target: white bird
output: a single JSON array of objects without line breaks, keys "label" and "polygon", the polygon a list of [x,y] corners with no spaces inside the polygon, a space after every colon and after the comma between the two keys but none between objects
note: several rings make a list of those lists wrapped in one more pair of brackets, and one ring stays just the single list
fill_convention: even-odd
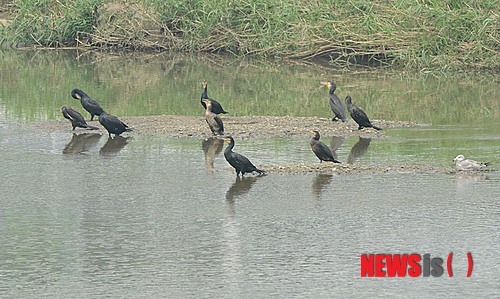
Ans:
[{"label": "white bird", "polygon": [[480,169],[487,166],[491,163],[489,163],[477,162],[477,161],[466,159],[463,155],[459,155],[455,157],[453,161],[456,163],[456,167],[457,171],[482,170]]}]

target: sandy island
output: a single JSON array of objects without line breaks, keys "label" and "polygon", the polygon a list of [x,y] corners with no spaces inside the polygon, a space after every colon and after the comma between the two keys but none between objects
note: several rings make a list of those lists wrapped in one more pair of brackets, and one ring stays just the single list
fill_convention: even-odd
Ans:
[{"label": "sandy island", "polygon": [[[322,136],[361,136],[369,138],[385,138],[385,130],[377,131],[370,128],[359,131],[355,122],[351,120],[347,123],[337,122],[332,122],[331,119],[316,117],[267,116],[222,116],[226,135],[236,138],[256,138],[302,136],[309,138],[311,130],[318,130]],[[135,130],[134,134],[159,134],[170,137],[184,137],[207,138],[212,136],[207,124],[203,116],[178,116],[163,115],[159,116],[136,116],[120,117],[121,120]],[[71,131],[70,122],[62,118],[58,120],[34,123],[34,127],[41,130],[56,131]],[[418,126],[429,126],[412,122],[372,120],[372,123],[383,128],[388,128]],[[88,123],[98,127],[106,133],[105,129],[96,120]],[[76,131],[86,131],[77,127]]]},{"label": "sandy island", "polygon": [[[337,122],[332,122],[331,119],[316,117],[266,116],[222,116],[224,123],[226,135],[232,135],[235,139],[248,138],[260,138],[302,136],[309,139],[311,130],[317,130],[324,136],[361,136],[367,138],[387,138],[385,130],[379,131],[372,129],[357,130],[357,124],[351,120],[347,123]],[[447,167],[442,167],[426,165],[394,165],[374,166],[326,163],[303,163],[276,165],[257,165],[269,173],[288,174],[322,173],[331,174],[362,174],[385,173],[455,173],[454,164]],[[203,116],[176,116],[162,115],[160,116],[135,116],[121,117],[120,119],[136,131],[129,133],[123,133],[128,135],[141,134],[157,134],[169,137],[184,137],[204,139],[212,136]],[[32,125],[35,129],[52,132],[63,131],[72,132],[70,123],[64,119],[50,121],[38,122]],[[383,128],[391,128],[421,126],[429,126],[429,124],[420,124],[412,122],[373,120],[373,124]],[[101,129],[101,133],[107,135],[106,131],[97,121],[88,123]],[[75,132],[90,132],[83,129],[77,128]]]}]

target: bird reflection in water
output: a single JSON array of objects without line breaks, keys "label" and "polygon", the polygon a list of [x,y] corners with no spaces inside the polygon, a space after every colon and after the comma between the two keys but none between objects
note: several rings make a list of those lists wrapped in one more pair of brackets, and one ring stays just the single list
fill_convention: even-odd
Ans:
[{"label": "bird reflection in water", "polygon": [[233,204],[235,199],[239,197],[248,193],[254,184],[261,176],[253,176],[243,177],[237,176],[235,181],[226,193],[226,198],[230,204]]},{"label": "bird reflection in water", "polygon": [[109,137],[106,143],[102,146],[100,150],[100,154],[106,156],[110,156],[118,154],[127,144],[129,139],[131,139],[131,137],[124,137],[117,135],[113,138]]},{"label": "bird reflection in water", "polygon": [[73,133],[71,140],[68,142],[62,152],[64,154],[84,154],[97,145],[102,135],[103,134],[97,133],[84,133],[76,134],[78,133]]},{"label": "bird reflection in water", "polygon": [[215,157],[219,155],[222,152],[224,144],[224,140],[217,137],[212,137],[210,138],[204,139],[202,142],[202,148],[204,153],[205,159],[205,164],[208,171],[212,172],[214,168],[214,163]]},{"label": "bird reflection in water", "polygon": [[343,136],[333,136],[330,144],[330,148],[335,159],[338,160],[339,160],[338,155],[336,152],[342,145],[344,142],[346,138]]},{"label": "bird reflection in water", "polygon": [[354,164],[355,161],[360,159],[361,157],[365,155],[368,150],[371,140],[371,138],[367,138],[359,137],[358,141],[352,148],[349,155],[348,156],[347,163],[350,164]]},{"label": "bird reflection in water", "polygon": [[456,180],[457,189],[464,189],[471,185],[475,184],[482,181],[483,181],[491,179],[486,175],[484,173],[476,172],[457,172],[456,177],[457,175],[457,182]]},{"label": "bird reflection in water", "polygon": [[333,176],[332,174],[327,174],[321,173],[316,175],[313,179],[312,186],[312,191],[316,198],[318,199],[321,197],[321,193],[329,186],[332,180]]}]

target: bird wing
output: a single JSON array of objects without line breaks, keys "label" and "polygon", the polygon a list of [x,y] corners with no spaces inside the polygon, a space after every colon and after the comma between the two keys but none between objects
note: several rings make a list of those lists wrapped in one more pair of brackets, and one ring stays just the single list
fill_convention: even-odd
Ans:
[{"label": "bird wing", "polygon": [[220,128],[220,132],[223,133],[224,131],[223,123],[221,118],[217,116],[214,117],[215,121],[219,127]]},{"label": "bird wing", "polygon": [[[367,115],[366,114],[362,109],[358,107],[353,105],[351,114],[352,118],[356,120],[360,125],[366,125],[370,123],[370,122]],[[359,123],[360,122],[362,123]]]},{"label": "bird wing", "polygon": [[101,110],[102,112],[102,107],[94,100],[90,98],[87,98],[82,102],[85,108],[93,111],[97,111]]},{"label": "bird wing", "polygon": [[105,127],[107,128],[116,127],[122,125],[122,122],[115,116],[110,114],[106,114],[106,115],[99,118],[99,122]]},{"label": "bird wing", "polygon": [[331,108],[335,115],[343,120],[346,118],[345,109],[343,104],[341,100],[334,94],[329,96],[331,97],[330,98],[329,103]]},{"label": "bird wing", "polygon": [[468,170],[478,170],[486,166],[484,163],[482,163],[472,160],[465,160],[460,163],[462,168]]},{"label": "bird wing", "polygon": [[128,125],[121,121],[120,122],[125,128],[129,128]]},{"label": "bird wing", "polygon": [[240,154],[236,153],[233,152],[233,156],[235,163],[239,164],[239,165],[248,167],[250,166],[255,168],[255,167],[250,161],[248,158]]},{"label": "bird wing", "polygon": [[327,145],[322,142],[318,141],[316,148],[317,151],[315,152],[318,156],[319,155],[322,160],[333,160],[334,158],[332,153],[330,149]]},{"label": "bird wing", "polygon": [[66,106],[61,109],[61,111],[64,117],[72,122],[72,124],[78,126],[83,127],[87,126],[87,124],[83,116],[77,111],[71,107]]},{"label": "bird wing", "polygon": [[77,121],[81,123],[82,124],[86,124],[86,122],[83,116],[77,111],[71,107],[67,107],[67,112],[72,119]]}]

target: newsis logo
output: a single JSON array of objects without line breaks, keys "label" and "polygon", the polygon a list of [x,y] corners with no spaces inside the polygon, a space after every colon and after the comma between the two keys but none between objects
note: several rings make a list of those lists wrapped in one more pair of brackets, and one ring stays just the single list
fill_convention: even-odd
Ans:
[{"label": "newsis logo", "polygon": [[[444,260],[440,257],[433,257],[429,254],[420,255],[415,253],[413,254],[362,254],[360,258],[360,271],[361,277],[422,277],[440,277],[444,274],[445,268],[449,277],[453,277],[452,267],[453,253],[449,252],[445,265]],[[468,266],[467,277],[471,277],[473,266],[473,262],[471,252],[467,253]]]}]

